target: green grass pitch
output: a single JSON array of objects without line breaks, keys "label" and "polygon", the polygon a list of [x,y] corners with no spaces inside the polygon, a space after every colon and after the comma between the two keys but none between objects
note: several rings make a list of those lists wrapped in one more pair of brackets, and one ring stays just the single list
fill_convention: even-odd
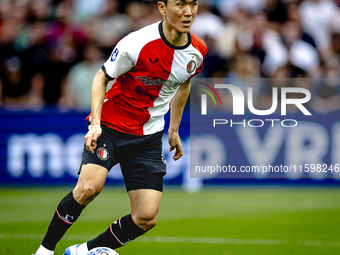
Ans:
[{"label": "green grass pitch", "polygon": [[[212,188],[196,194],[187,194],[177,189],[165,188],[158,221],[158,225],[144,236],[139,238],[125,247],[117,250],[120,255],[148,255],[152,254],[165,255],[270,255],[331,255],[340,254],[340,188],[300,188],[238,187],[236,188]],[[61,198],[68,193],[71,188],[0,188],[0,255],[22,255],[34,253],[39,245],[57,205]],[[55,254],[61,255],[66,247],[86,240],[95,236],[103,231],[116,219],[129,213],[129,204],[128,197],[123,187],[119,188],[106,187],[96,200],[88,206],[76,223],[69,230],[57,247]]]}]

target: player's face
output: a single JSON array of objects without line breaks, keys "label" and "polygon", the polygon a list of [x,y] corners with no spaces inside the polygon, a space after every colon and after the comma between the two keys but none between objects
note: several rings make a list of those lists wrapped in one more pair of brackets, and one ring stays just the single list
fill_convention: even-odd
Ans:
[{"label": "player's face", "polygon": [[168,23],[179,32],[182,33],[189,33],[197,13],[198,7],[198,1],[196,0],[168,0],[167,7],[166,5],[164,9],[165,13],[165,19],[166,17]]}]

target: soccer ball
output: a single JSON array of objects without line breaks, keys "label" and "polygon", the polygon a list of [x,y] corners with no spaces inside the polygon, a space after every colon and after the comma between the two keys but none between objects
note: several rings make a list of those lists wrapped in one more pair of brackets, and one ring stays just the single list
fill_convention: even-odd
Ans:
[{"label": "soccer ball", "polygon": [[118,253],[111,249],[106,247],[97,247],[92,249],[86,254],[89,255],[119,255]]}]

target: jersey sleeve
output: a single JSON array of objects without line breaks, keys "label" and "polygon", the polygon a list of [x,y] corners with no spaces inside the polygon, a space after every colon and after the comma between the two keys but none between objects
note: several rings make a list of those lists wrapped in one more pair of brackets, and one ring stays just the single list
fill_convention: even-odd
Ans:
[{"label": "jersey sleeve", "polygon": [[197,67],[195,74],[190,77],[191,80],[194,76],[195,76],[201,73],[201,72],[203,68],[203,61],[199,67],[198,69]]},{"label": "jersey sleeve", "polygon": [[201,56],[197,58],[199,65],[195,72],[189,79],[190,80],[195,76],[199,74],[202,71],[203,67],[203,63],[207,53],[207,47],[204,41],[198,38],[196,35],[192,34],[193,44],[194,48],[196,48],[201,55]]},{"label": "jersey sleeve", "polygon": [[108,60],[106,61],[102,67],[102,69],[105,73],[105,77],[109,80],[113,80],[123,74],[127,72],[132,69],[135,65],[131,52],[129,52],[130,47],[128,46],[132,43],[129,43],[130,39],[129,35],[120,41],[115,48],[112,53]]},{"label": "jersey sleeve", "polygon": [[[203,68],[203,60],[201,64],[196,70],[195,73],[191,76],[190,76],[188,80],[191,80],[192,78],[200,73],[201,73],[201,72]],[[204,58],[203,59],[204,61]]]}]

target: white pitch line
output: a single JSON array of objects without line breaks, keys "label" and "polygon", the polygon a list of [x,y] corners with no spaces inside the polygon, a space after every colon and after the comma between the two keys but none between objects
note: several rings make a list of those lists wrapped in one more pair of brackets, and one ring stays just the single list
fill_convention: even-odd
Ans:
[{"label": "white pitch line", "polygon": [[275,240],[253,239],[236,239],[218,238],[196,237],[161,237],[163,236],[155,237],[150,237],[146,236],[146,237],[141,238],[140,242],[155,242],[176,243],[194,243],[215,244],[246,244],[267,245],[277,245],[288,244],[289,242],[290,241],[279,240]]},{"label": "white pitch line", "polygon": [[[319,246],[340,247],[340,242],[330,241],[313,241],[309,240],[305,241],[300,240],[296,241],[280,240],[258,239],[240,239],[220,238],[198,237],[177,237],[155,236],[143,236],[134,241],[137,242],[144,242],[167,243],[182,243],[205,244],[220,244],[243,245],[283,245],[306,246]],[[4,234],[0,233],[0,239],[19,239],[41,240],[45,235],[33,234]],[[66,235],[62,238],[65,240],[76,241],[84,241],[89,240],[95,237],[95,235]]]}]

